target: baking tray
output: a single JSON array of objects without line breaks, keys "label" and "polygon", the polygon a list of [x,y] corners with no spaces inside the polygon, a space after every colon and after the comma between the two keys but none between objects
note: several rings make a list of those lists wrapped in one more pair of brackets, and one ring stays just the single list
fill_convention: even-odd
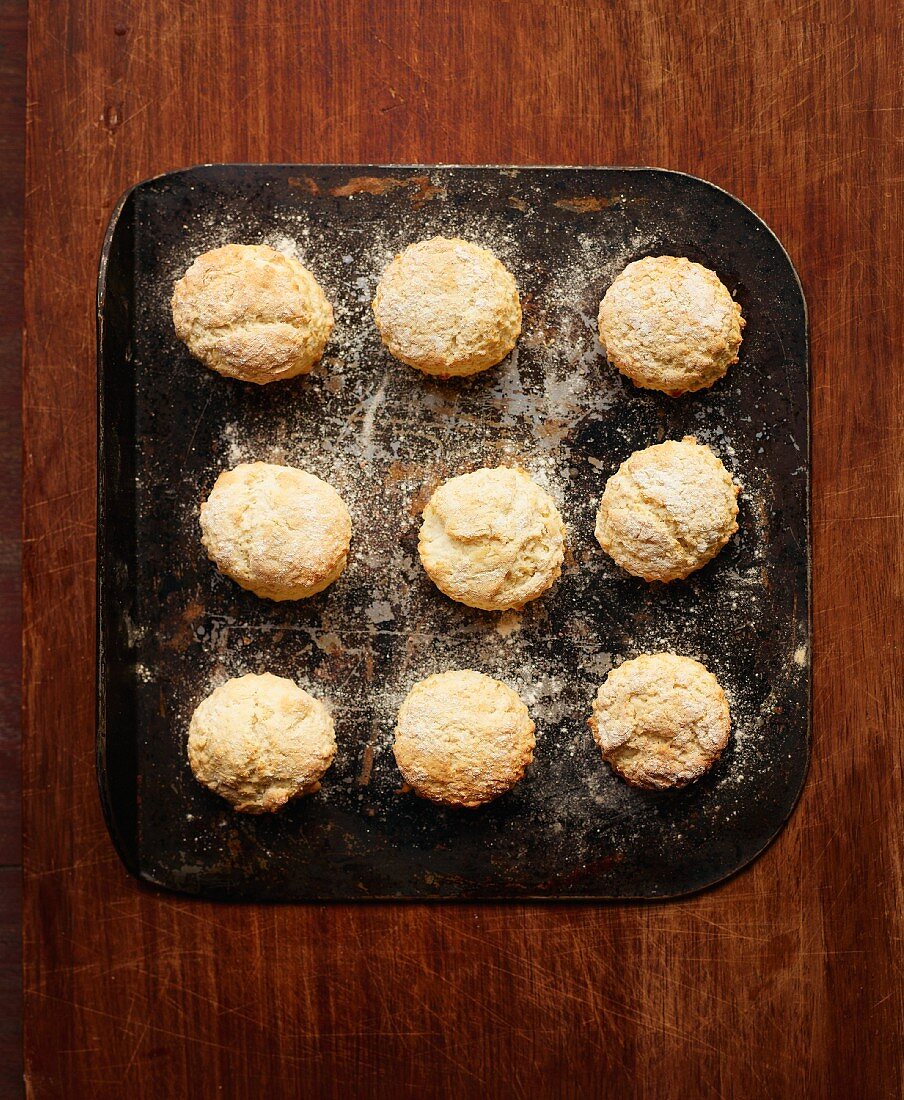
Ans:
[{"label": "baking tray", "polygon": [[[160,175],[127,191],[113,215],[103,248],[98,289],[98,773],[105,816],[121,858],[140,879],[175,890],[222,899],[657,898],[686,894],[721,880],[751,861],[779,831],[801,791],[809,752],[808,483],[808,371],[805,303],[793,266],[772,232],[738,200],[700,179],[656,169],[211,165]],[[292,249],[315,273],[336,308],[336,327],[322,362],[310,376],[263,387],[223,379],[192,360],[174,334],[168,306],[173,284],[199,252],[232,241]],[[556,497],[570,532],[564,576],[551,592],[519,613],[488,614],[449,601],[432,586],[416,560],[418,515],[433,486],[449,475],[498,463],[521,463]],[[355,529],[348,571],[313,600],[278,604],[258,599],[215,572],[199,543],[198,507],[219,471],[247,458],[293,463],[330,480],[350,504]],[[516,350],[499,366],[468,380],[433,381],[388,357],[371,322],[370,301],[384,263],[408,243],[437,234],[458,235],[492,247],[514,273],[524,300],[524,329]],[[272,816],[241,816],[193,780],[185,756],[188,721],[195,705],[227,676],[266,669],[291,677],[329,703],[335,716],[339,753],[319,792]],[[620,571],[594,542],[594,514],[606,479],[633,450],[687,433],[710,444],[741,483],[739,532],[715,561],[684,582],[650,586]],[[686,256],[715,270],[741,305],[747,322],[739,362],[711,389],[677,399],[635,388],[607,364],[596,337],[596,307],[612,279],[631,259],[662,253]],[[436,670],[475,667],[519,689],[537,724],[536,758],[524,782],[478,810],[445,809],[403,793],[390,747],[395,711],[413,682]],[[716,674],[730,698],[734,732],[725,754],[702,780],[678,792],[632,790],[605,766],[585,724],[592,698],[611,665],[660,648],[697,656]]]}]

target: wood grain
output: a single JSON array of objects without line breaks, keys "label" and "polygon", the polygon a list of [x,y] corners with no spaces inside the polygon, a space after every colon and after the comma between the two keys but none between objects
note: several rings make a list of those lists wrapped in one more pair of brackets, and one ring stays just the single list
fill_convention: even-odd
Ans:
[{"label": "wood grain", "polygon": [[26,0],[0,0],[0,162],[4,169],[0,174],[0,463],[4,471],[0,483],[0,1097],[21,1095],[21,871],[20,692],[21,556],[20,552],[21,478],[21,359],[24,174]]},{"label": "wood grain", "polygon": [[[895,4],[753,2],[512,5],[489,2],[136,2],[64,0],[30,6],[26,285],[25,806],[26,1073],[30,1097],[387,1096],[890,1097],[902,1086],[901,877],[901,326],[901,26]],[[680,903],[655,906],[520,905],[236,907],[199,904],[142,890],[120,868],[104,833],[93,780],[94,269],[103,225],[118,194],[139,177],[207,160],[656,164],[703,175],[741,197],[772,225],[798,265],[809,301],[813,350],[814,760],[803,800],[787,830],[755,866],[721,888]]]}]

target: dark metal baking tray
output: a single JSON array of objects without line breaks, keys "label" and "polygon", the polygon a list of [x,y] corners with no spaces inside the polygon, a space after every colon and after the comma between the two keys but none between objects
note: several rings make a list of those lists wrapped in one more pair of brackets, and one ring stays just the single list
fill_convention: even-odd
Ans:
[{"label": "dark metal baking tray", "polygon": [[[805,303],[793,266],[771,231],[738,200],[700,179],[655,169],[213,165],[170,173],[131,188],[113,213],[103,250],[98,289],[98,772],[104,812],[117,849],[130,870],[145,881],[192,894],[228,899],[661,898],[695,891],[729,876],[754,858],[780,830],[801,791],[809,752],[808,487],[808,371]],[[197,253],[229,241],[266,242],[297,251],[335,303],[337,324],[322,364],[308,377],[262,387],[222,379],[191,359],[174,334],[168,305],[172,286]],[[521,614],[498,616],[454,604],[433,588],[416,561],[417,516],[429,489],[447,475],[502,462],[520,462],[556,495],[570,532],[570,551],[560,583]],[[524,332],[515,353],[498,367],[465,381],[431,381],[388,357],[374,329],[368,304],[385,261],[407,243],[439,233],[466,237],[494,248],[515,274],[524,299]],[[350,503],[355,526],[349,569],[327,592],[297,604],[263,602],[218,574],[200,548],[197,509],[220,469],[251,457],[295,463],[329,479]],[[227,676],[266,669],[291,677],[330,703],[340,751],[319,792],[269,816],[240,816],[194,781],[185,758],[188,719],[200,699]],[[449,666],[480,668],[521,690],[538,724],[535,762],[516,789],[479,810],[446,810],[403,793],[390,748],[394,710],[415,679]],[[740,303],[747,323],[739,362],[710,390],[676,399],[636,389],[607,364],[595,336],[595,309],[608,284],[627,262],[648,254],[683,254],[714,269]],[[714,562],[684,582],[652,587],[622,572],[596,547],[594,511],[607,477],[633,450],[687,433],[711,444],[742,485],[739,533]],[[612,663],[659,648],[697,656],[718,676],[730,697],[735,731],[726,752],[709,774],[684,790],[655,794],[629,788],[604,765],[585,725],[593,695]]]}]

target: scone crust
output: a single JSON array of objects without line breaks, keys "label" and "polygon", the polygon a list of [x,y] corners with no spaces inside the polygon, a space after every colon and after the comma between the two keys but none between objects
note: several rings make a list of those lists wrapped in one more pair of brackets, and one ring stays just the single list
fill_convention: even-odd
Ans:
[{"label": "scone crust", "polygon": [[599,337],[610,362],[639,387],[663,391],[672,396],[709,387],[726,373],[729,366],[737,361],[744,323],[740,307],[714,272],[681,256],[647,257],[628,264],[607,290],[598,312]]},{"label": "scone crust", "polygon": [[509,686],[474,670],[455,670],[433,675],[415,684],[399,709],[393,749],[397,764],[406,782],[421,797],[450,806],[476,807],[507,791],[521,779],[533,756],[535,726],[523,701]]},{"label": "scone crust", "polygon": [[712,560],[737,530],[738,487],[720,460],[710,449],[689,436],[680,441],[668,441],[633,453],[608,481],[598,509],[595,532],[600,545],[623,569],[650,582],[683,579]]},{"label": "scone crust", "polygon": [[565,526],[553,499],[520,468],[485,468],[450,479],[436,489],[424,510],[418,548],[425,571],[444,594],[469,606],[486,610],[505,610],[519,607],[543,594],[558,579],[564,558]]},{"label": "scone crust", "polygon": [[200,509],[201,540],[209,556],[222,573],[259,596],[277,601],[304,599],[321,591],[338,578],[346,566],[352,528],[349,510],[336,490],[316,476],[293,467],[257,462],[241,464],[220,474],[210,494]]},{"label": "scone crust", "polygon": [[713,764],[727,744],[731,725],[728,701],[716,678],[698,660],[670,653],[656,653],[631,659],[609,672],[596,697],[588,724],[606,762],[630,784],[647,789],[678,788],[698,778]]},{"label": "scone crust", "polygon": [[322,355],[333,327],[333,309],[316,279],[298,260],[264,245],[230,244],[204,253],[196,259],[175,286],[171,303],[175,332],[197,359],[224,376],[261,384],[309,372]]},{"label": "scone crust", "polygon": [[445,377],[471,375],[499,363],[514,347],[521,330],[522,310],[514,277],[492,252],[462,239],[438,237],[410,245],[390,262],[380,279],[372,305],[375,320],[384,345],[395,358],[427,374]]},{"label": "scone crust", "polygon": [[292,798],[318,790],[321,778],[335,757],[336,743],[332,719],[324,704],[289,680],[268,673],[246,675],[229,680],[215,689],[195,710],[189,727],[188,758],[193,773],[200,782],[230,802],[237,811],[256,814],[277,810]]}]

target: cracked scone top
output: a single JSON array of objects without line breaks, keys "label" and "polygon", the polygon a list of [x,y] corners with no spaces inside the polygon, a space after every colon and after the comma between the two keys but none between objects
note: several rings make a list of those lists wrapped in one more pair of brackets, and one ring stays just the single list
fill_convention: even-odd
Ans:
[{"label": "cracked scone top", "polygon": [[404,779],[417,794],[429,800],[448,805],[474,807],[497,797],[518,782],[531,762],[535,745],[534,726],[524,702],[510,687],[478,671],[458,670],[436,674],[416,683],[399,709],[393,747],[394,755]]},{"label": "cracked scone top", "polygon": [[188,742],[188,758],[193,773],[200,782],[230,802],[237,811],[260,814],[278,809],[291,799],[317,790],[337,751],[333,723],[325,706],[290,680],[266,673],[245,675],[223,683],[199,704],[191,719]]},{"label": "cracked scone top", "polygon": [[709,562],[722,549],[737,528],[737,486],[715,453],[690,436],[680,441],[668,441],[633,453],[608,481],[599,506],[595,531],[600,546],[625,570],[648,581],[682,579]]},{"label": "cracked scone top", "polygon": [[421,562],[433,582],[446,595],[469,606],[491,611],[519,608],[544,593],[559,577],[564,557],[565,526],[553,499],[521,469],[501,467],[482,469],[450,479],[436,489],[424,510],[418,545]]},{"label": "cracked scone top", "polygon": [[293,467],[255,462],[244,463],[220,474],[206,502],[201,505],[200,518],[203,546],[220,571],[247,589],[272,600],[297,600],[317,594],[338,578],[346,566],[352,528],[350,515],[344,501],[330,485],[313,475]]},{"label": "cracked scone top", "polygon": [[171,304],[176,333],[196,358],[222,375],[260,384],[307,373],[320,358],[333,327],[333,310],[314,276],[294,258],[264,245],[230,244],[199,255],[175,286]]},{"label": "cracked scone top", "polygon": [[377,328],[386,347],[395,358],[428,374],[442,377],[471,375],[499,363],[513,348],[521,331],[522,312],[515,279],[491,251],[461,239],[437,237],[411,245],[394,258],[382,274],[372,306]]},{"label": "cracked scone top", "polygon": [[726,373],[728,366],[737,362],[744,322],[740,308],[714,272],[683,257],[649,257],[630,263],[612,283],[600,304],[598,319],[600,339],[610,362],[639,387],[660,390],[672,396],[709,387]]},{"label": "cracked scone top", "polygon": [[630,784],[651,790],[682,786],[700,777],[722,753],[730,735],[730,714],[727,699],[716,678],[698,660],[669,653],[654,653],[631,659],[609,672],[596,697],[588,724],[606,762]]}]

